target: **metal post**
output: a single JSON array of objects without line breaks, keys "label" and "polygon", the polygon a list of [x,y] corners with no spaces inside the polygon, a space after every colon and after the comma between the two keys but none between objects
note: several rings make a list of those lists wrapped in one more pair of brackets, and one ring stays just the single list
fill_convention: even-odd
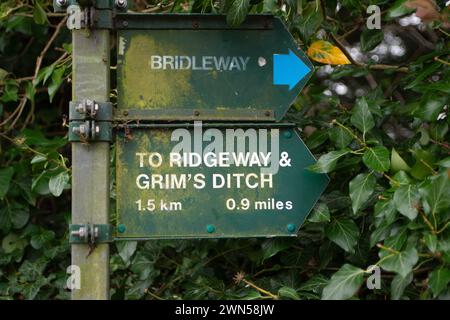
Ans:
[{"label": "metal post", "polygon": [[[109,190],[110,186],[109,177],[110,146],[108,142],[72,142],[72,224],[82,224],[86,223],[109,224]],[[73,56],[73,100],[90,99],[101,102],[109,102],[110,78],[110,36],[108,30],[72,30]],[[81,273],[80,289],[72,290],[72,299],[81,300],[87,299],[102,300],[109,299],[109,244],[98,244],[91,253],[88,245],[82,244],[72,244],[72,265],[79,266]]]}]

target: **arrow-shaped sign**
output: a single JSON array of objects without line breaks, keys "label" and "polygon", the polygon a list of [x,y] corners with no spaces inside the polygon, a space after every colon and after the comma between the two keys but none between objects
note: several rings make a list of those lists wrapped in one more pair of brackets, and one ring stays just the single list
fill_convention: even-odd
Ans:
[{"label": "arrow-shaped sign", "polygon": [[147,24],[144,15],[134,22],[132,16],[127,19],[128,29],[118,31],[117,81],[118,85],[118,115],[126,121],[131,120],[175,120],[180,121],[187,120],[280,121],[303,88],[312,74],[313,66],[280,19],[267,15],[250,15],[238,29],[227,26],[224,16],[198,15],[164,15],[164,19],[160,26],[150,16]]},{"label": "arrow-shaped sign", "polygon": [[291,91],[311,70],[300,58],[289,49],[289,54],[274,54],[273,59],[273,83],[276,85],[288,85]]},{"label": "arrow-shaped sign", "polygon": [[[209,127],[203,131],[201,127],[172,129],[167,128],[145,129],[133,128],[133,139],[127,139],[122,131],[117,134],[117,215],[118,238],[145,238],[258,237],[295,236],[310,211],[329,182],[327,175],[310,172],[307,167],[317,162],[314,157],[302,141],[297,130],[291,127],[260,127],[219,128]],[[197,141],[195,150],[179,149],[179,143]],[[234,141],[231,145],[225,141]]]}]

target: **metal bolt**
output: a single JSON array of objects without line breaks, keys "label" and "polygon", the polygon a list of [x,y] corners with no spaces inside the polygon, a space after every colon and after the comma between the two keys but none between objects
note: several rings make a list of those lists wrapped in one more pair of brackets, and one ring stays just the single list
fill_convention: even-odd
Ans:
[{"label": "metal bolt", "polygon": [[261,67],[265,66],[267,63],[266,59],[263,57],[259,57],[258,60],[258,65]]},{"label": "metal bolt", "polygon": [[95,126],[95,135],[98,135],[100,132],[100,127],[99,126]]},{"label": "metal bolt", "polygon": [[197,29],[198,27],[199,29],[199,22],[197,21],[193,21],[192,24],[193,28]]},{"label": "metal bolt", "polygon": [[78,231],[73,231],[72,230],[71,235],[74,236],[81,238],[84,238],[86,234],[86,231],[84,227],[80,227]]},{"label": "metal bolt", "polygon": [[67,6],[68,2],[68,0],[56,0],[56,4],[60,7],[64,7]]},{"label": "metal bolt", "polygon": [[210,224],[206,226],[206,231],[209,233],[214,233],[215,231],[215,226],[211,224]]},{"label": "metal bolt", "polygon": [[271,116],[271,112],[270,111],[266,111],[265,114],[266,117],[270,117]]},{"label": "metal bolt", "polygon": [[84,114],[86,111],[85,107],[83,103],[79,103],[81,104],[78,104],[75,110],[79,113],[82,114]]},{"label": "metal bolt", "polygon": [[115,3],[117,7],[122,9],[123,8],[127,7],[127,0],[116,0]]},{"label": "metal bolt", "polygon": [[78,135],[84,135],[86,132],[86,126],[83,124],[82,124],[77,127],[73,127],[72,131],[74,131],[72,132]]},{"label": "metal bolt", "polygon": [[128,21],[125,21],[125,19],[122,23],[123,26],[126,27],[128,26]]},{"label": "metal bolt", "polygon": [[124,112],[123,110],[123,115],[126,116],[130,115],[129,114],[129,112],[125,110]]},{"label": "metal bolt", "polygon": [[194,110],[194,116],[199,116],[200,115],[200,111],[196,110]]},{"label": "metal bolt", "polygon": [[287,227],[288,232],[292,233],[295,232],[296,228],[295,224],[288,224]]},{"label": "metal bolt", "polygon": [[126,228],[124,224],[120,224],[119,226],[118,224],[117,231],[120,233],[124,233],[126,230]]},{"label": "metal bolt", "polygon": [[283,136],[288,139],[292,137],[292,132],[289,130],[285,131],[284,130]]}]

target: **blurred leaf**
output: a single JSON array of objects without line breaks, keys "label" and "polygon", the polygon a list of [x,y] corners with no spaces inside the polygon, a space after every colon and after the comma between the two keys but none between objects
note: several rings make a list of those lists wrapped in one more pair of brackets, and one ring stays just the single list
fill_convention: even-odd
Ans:
[{"label": "blurred leaf", "polygon": [[450,281],[450,269],[442,267],[432,271],[429,275],[429,279],[428,283],[430,288],[433,293],[433,296],[436,297],[447,287]]},{"label": "blurred leaf", "polygon": [[352,219],[342,218],[344,219],[337,219],[333,220],[330,224],[326,226],[325,233],[328,238],[339,246],[346,251],[350,253],[354,253],[354,248],[358,241],[359,233],[359,229]]},{"label": "blurred leaf", "polygon": [[14,173],[14,169],[11,167],[7,167],[9,168],[4,168],[0,169],[0,200],[3,200],[9,189],[10,183],[11,180]]},{"label": "blurred leaf", "polygon": [[367,52],[372,50],[380,44],[384,38],[384,34],[382,30],[374,29],[364,29],[364,30],[361,34],[360,38],[360,42],[361,48],[363,52]]},{"label": "blurred leaf", "polygon": [[132,257],[136,250],[137,246],[137,241],[120,241],[115,243],[119,254],[126,265],[130,262],[130,258]]},{"label": "blurred leaf", "polygon": [[300,298],[298,294],[295,289],[288,287],[283,287],[278,290],[278,296],[283,299],[298,300],[300,300]]},{"label": "blurred leaf", "polygon": [[331,141],[335,144],[336,148],[341,149],[342,149],[348,146],[353,139],[352,135],[346,130],[340,127],[333,127],[333,128],[329,130],[329,136]]},{"label": "blurred leaf", "polygon": [[407,276],[412,270],[412,269],[416,264],[418,260],[418,255],[417,250],[413,247],[397,253],[393,253],[389,252],[387,256],[383,258],[380,262],[380,266],[386,271],[395,272],[399,274],[403,277],[407,277]]},{"label": "blurred leaf", "polygon": [[397,172],[401,170],[405,171],[409,171],[411,169],[403,159],[393,147],[391,154],[391,169],[393,172]]},{"label": "blurred leaf", "polygon": [[423,201],[424,210],[426,214],[430,214],[434,216],[439,213],[448,210],[450,207],[450,181],[448,175],[445,173],[440,174],[440,175],[430,178],[430,183],[419,189],[419,192]]},{"label": "blurred leaf", "polygon": [[349,185],[350,197],[352,201],[352,211],[356,214],[367,201],[374,191],[376,182],[376,180],[373,174],[369,173],[370,174],[360,174],[350,181]]},{"label": "blurred leaf", "polygon": [[298,31],[304,42],[309,43],[310,39],[317,31],[323,21],[323,17],[321,12],[314,2],[310,1],[305,6],[302,10],[301,15],[297,16],[294,21],[294,26]]},{"label": "blurred leaf", "polygon": [[330,220],[330,214],[329,209],[327,205],[323,203],[321,203],[317,205],[308,219],[308,221],[315,223],[324,222],[329,222]]},{"label": "blurred leaf", "polygon": [[359,288],[362,284],[364,280],[364,270],[361,269],[348,264],[344,264],[331,278],[328,284],[323,290],[322,299],[325,300],[341,300],[348,299],[355,295]]},{"label": "blurred leaf", "polygon": [[357,100],[355,105],[353,109],[351,120],[352,124],[356,127],[365,135],[369,131],[375,126],[375,122],[368,106],[368,104],[365,98],[362,97]]},{"label": "blurred leaf", "polygon": [[58,197],[61,195],[66,185],[69,181],[70,177],[66,171],[63,171],[58,174],[51,177],[48,184],[50,192],[55,196]]},{"label": "blurred leaf", "polygon": [[32,247],[37,250],[42,248],[46,243],[54,239],[55,235],[56,234],[52,231],[48,230],[44,230],[38,234],[33,235],[30,242]]},{"label": "blurred leaf", "polygon": [[363,160],[364,164],[370,169],[380,172],[384,172],[389,170],[390,166],[390,155],[388,149],[382,146],[375,146],[377,147],[369,148],[364,152]]},{"label": "blurred leaf", "polygon": [[418,212],[418,208],[420,204],[420,196],[417,187],[414,185],[408,184],[410,185],[400,187],[395,191],[394,196],[394,202],[397,209],[401,214],[407,217],[411,220],[414,220],[417,216]]},{"label": "blurred leaf", "polygon": [[42,25],[47,23],[48,22],[46,13],[45,12],[38,0],[35,0],[34,3],[34,8],[33,15],[34,21],[38,24]]},{"label": "blurred leaf", "polygon": [[401,276],[403,275],[398,274],[394,277],[391,283],[391,299],[394,300],[399,300],[402,296],[406,287],[412,282],[413,278],[413,274],[411,272],[405,277]]},{"label": "blurred leaf", "polygon": [[229,26],[235,27],[241,24],[245,19],[249,10],[250,6],[250,0],[232,0],[232,4],[227,13],[227,22]]},{"label": "blurred leaf", "polygon": [[351,151],[348,149],[345,149],[337,151],[332,151],[324,155],[322,155],[316,163],[308,167],[308,169],[314,172],[321,173],[327,173],[333,171],[339,159],[349,153]]}]

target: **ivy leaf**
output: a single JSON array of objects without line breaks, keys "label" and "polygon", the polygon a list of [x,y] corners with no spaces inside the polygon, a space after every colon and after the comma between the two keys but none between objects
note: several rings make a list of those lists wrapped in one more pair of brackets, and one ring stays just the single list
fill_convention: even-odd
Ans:
[{"label": "ivy leaf", "polygon": [[288,287],[284,286],[278,290],[278,296],[282,298],[285,298],[293,300],[300,300],[300,298],[298,294],[295,289]]},{"label": "ivy leaf", "polygon": [[17,205],[12,209],[11,216],[11,221],[14,228],[17,229],[23,228],[27,223],[30,215],[28,206],[17,206]]},{"label": "ivy leaf", "polygon": [[281,239],[268,239],[262,243],[261,248],[263,252],[262,261],[262,262],[274,256],[278,253],[290,247],[291,243],[289,239],[285,239],[279,238]]},{"label": "ivy leaf", "polygon": [[0,169],[0,200],[3,200],[9,189],[10,183],[11,180],[14,173],[14,169],[11,167],[6,168]]},{"label": "ivy leaf", "polygon": [[116,246],[119,254],[125,264],[128,264],[131,258],[135,252],[137,247],[137,241],[121,241],[116,243]]},{"label": "ivy leaf", "polygon": [[48,87],[48,92],[50,101],[51,103],[57,91],[61,85],[63,81],[64,71],[65,73],[65,67],[63,67],[56,69],[52,74],[52,79],[51,83]]},{"label": "ivy leaf", "polygon": [[402,186],[395,191],[393,199],[394,199],[394,203],[398,211],[403,215],[407,217],[411,220],[413,220],[417,217],[418,211],[418,207],[420,203],[420,197],[419,192],[416,186],[411,184],[404,186]]},{"label": "ivy leaf", "polygon": [[364,163],[368,168],[379,172],[383,172],[388,171],[390,167],[389,150],[382,146],[375,146],[377,147],[367,149],[364,154],[362,159]]},{"label": "ivy leaf", "polygon": [[308,221],[315,223],[324,222],[329,222],[330,220],[330,214],[329,209],[327,205],[323,203],[319,203],[316,207],[311,215],[308,219]]},{"label": "ivy leaf", "polygon": [[408,171],[411,169],[408,165],[393,147],[391,154],[391,168],[393,172],[404,171]]},{"label": "ivy leaf", "polygon": [[337,47],[326,41],[322,40],[314,41],[310,46],[307,51],[307,55],[313,60],[324,64],[337,65],[346,65],[351,63],[342,51]]},{"label": "ivy leaf", "polygon": [[233,0],[231,6],[228,11],[227,16],[227,22],[229,26],[235,27],[241,24],[245,19],[250,7],[250,0]]},{"label": "ivy leaf", "polygon": [[56,175],[51,177],[49,180],[49,189],[52,194],[56,197],[59,197],[62,193],[66,185],[69,181],[69,177],[68,173],[64,171]]},{"label": "ivy leaf", "polygon": [[394,277],[391,283],[391,299],[394,300],[398,300],[401,298],[406,287],[412,282],[413,278],[413,275],[410,271],[406,277],[401,276],[403,275],[398,274]]},{"label": "ivy leaf", "polygon": [[366,174],[360,174],[350,181],[349,185],[350,197],[352,201],[352,207],[353,213],[357,213],[359,209],[363,206],[370,197],[374,191],[376,183],[376,179],[372,173]]},{"label": "ivy leaf", "polygon": [[[389,252],[389,254],[383,258],[380,262],[380,266],[386,271],[395,272],[399,274],[403,277],[405,277],[411,272],[413,267],[414,267],[418,260],[418,255],[417,250],[413,247],[409,247],[411,248],[405,250],[394,253]],[[386,250],[380,249],[384,251]]]},{"label": "ivy leaf", "polygon": [[303,41],[306,43],[308,43],[310,39],[316,32],[319,28],[323,20],[323,16],[320,9],[316,6],[314,2],[307,2],[302,11],[301,15],[296,18],[294,26],[297,29],[301,36]]},{"label": "ivy leaf", "polygon": [[35,155],[32,159],[30,163],[30,164],[34,164],[46,161],[47,159],[47,157],[43,155],[37,154],[39,155]]},{"label": "ivy leaf", "polygon": [[362,97],[357,100],[352,113],[351,119],[351,123],[357,128],[365,135],[369,131],[375,126],[374,120],[365,97]]},{"label": "ivy leaf", "polygon": [[138,251],[133,259],[132,263],[130,268],[132,272],[139,275],[139,280],[144,280],[149,279],[149,276],[157,273],[154,268],[154,263],[145,255],[141,252]]},{"label": "ivy leaf", "polygon": [[366,29],[361,33],[360,40],[361,49],[363,52],[367,52],[372,50],[380,44],[384,38],[384,34],[382,30],[374,29]]},{"label": "ivy leaf", "polygon": [[32,247],[37,250],[41,249],[45,244],[46,243],[54,239],[55,235],[56,234],[52,231],[48,230],[44,230],[44,231],[38,234],[33,235],[30,242]]},{"label": "ivy leaf", "polygon": [[405,15],[414,11],[413,9],[409,8],[406,6],[405,5],[406,0],[397,0],[388,11],[388,18],[396,18]]},{"label": "ivy leaf", "polygon": [[445,173],[430,179],[430,183],[423,187],[418,190],[421,196],[423,201],[423,205],[425,213],[430,214],[434,216],[438,213],[448,209],[450,206],[450,181],[448,175]]},{"label": "ivy leaf", "polygon": [[344,264],[331,278],[328,284],[324,287],[322,295],[322,300],[339,300],[348,299],[355,295],[359,288],[362,284],[364,280],[364,270],[356,267],[349,264]]},{"label": "ivy leaf", "polygon": [[331,141],[334,143],[337,148],[342,149],[348,146],[348,145],[353,139],[352,135],[346,130],[340,127],[333,127],[329,132],[329,136]]},{"label": "ivy leaf", "polygon": [[345,149],[337,151],[332,151],[326,154],[321,156],[318,161],[318,162],[308,167],[308,169],[314,172],[321,173],[327,173],[332,171],[335,167],[339,159],[349,153],[351,151],[348,149]]},{"label": "ivy leaf", "polygon": [[326,226],[325,232],[326,236],[332,241],[347,252],[354,253],[354,248],[358,241],[359,234],[359,230],[357,226],[353,220],[345,218],[335,220],[330,224]]},{"label": "ivy leaf", "polygon": [[428,284],[430,288],[433,293],[433,296],[436,297],[445,289],[450,281],[450,269],[442,267],[431,271],[430,271]]},{"label": "ivy leaf", "polygon": [[42,25],[47,23],[48,22],[46,13],[39,2],[38,0],[34,1],[34,5],[33,16],[35,23]]}]

